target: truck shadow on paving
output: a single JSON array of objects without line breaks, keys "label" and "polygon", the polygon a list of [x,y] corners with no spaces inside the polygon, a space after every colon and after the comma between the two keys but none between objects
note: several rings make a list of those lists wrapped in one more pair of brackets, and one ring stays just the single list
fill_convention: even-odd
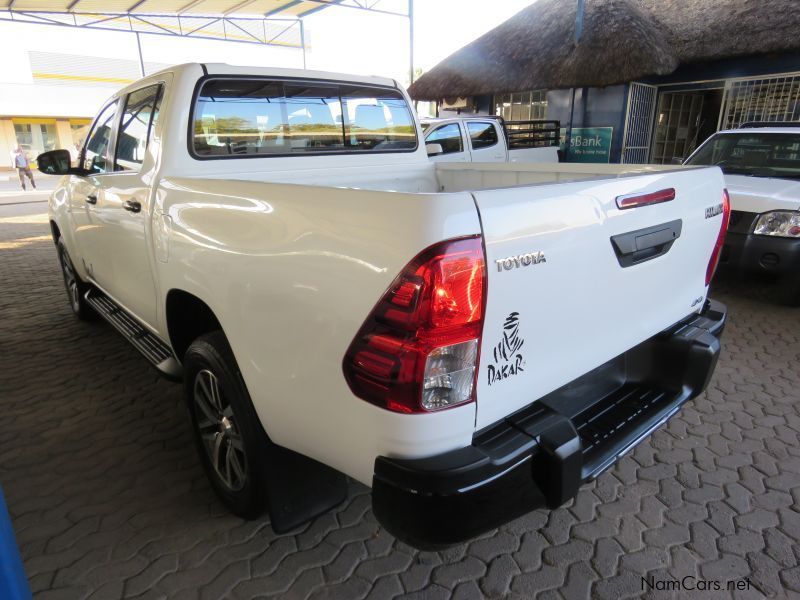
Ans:
[{"label": "truck shadow on paving", "polygon": [[716,274],[712,283],[709,295],[713,297],[718,293],[729,294],[740,298],[758,302],[768,305],[790,309],[797,307],[788,306],[785,301],[785,291],[775,279],[767,275],[751,274],[740,274],[730,271],[723,270]]},{"label": "truck shadow on paving", "polygon": [[[798,311],[776,306],[745,281],[728,277],[715,284],[713,294],[732,306],[721,364],[707,392],[685,407],[680,415],[559,510],[534,512],[472,542],[439,552],[418,552],[383,531],[371,514],[369,489],[351,481],[346,502],[298,530],[278,537],[265,518],[248,523],[228,514],[210,490],[191,441],[179,385],[163,381],[139,354],[103,322],[84,324],[69,312],[54,249],[46,223],[16,223],[0,228],[0,241],[27,240],[0,250],[2,370],[0,374],[0,474],[33,592],[53,591],[66,598],[111,597],[193,598],[200,591],[204,597],[358,598],[363,597],[529,597],[548,588],[570,597],[617,598],[642,595],[642,576],[673,580],[688,575],[728,581],[748,577],[754,584],[749,598],[800,588],[797,573],[800,498],[791,496],[800,488],[800,403],[792,391],[800,388]],[[784,334],[777,344],[750,349],[763,320]]]}]

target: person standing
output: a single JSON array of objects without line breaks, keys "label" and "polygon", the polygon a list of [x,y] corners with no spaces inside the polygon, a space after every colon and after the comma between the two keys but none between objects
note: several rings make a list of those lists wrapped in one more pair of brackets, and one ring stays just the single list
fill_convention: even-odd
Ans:
[{"label": "person standing", "polygon": [[37,189],[35,183],[27,154],[20,145],[18,145],[12,155],[14,167],[17,169],[20,182],[22,189],[26,191],[25,176],[29,179],[33,189]]}]

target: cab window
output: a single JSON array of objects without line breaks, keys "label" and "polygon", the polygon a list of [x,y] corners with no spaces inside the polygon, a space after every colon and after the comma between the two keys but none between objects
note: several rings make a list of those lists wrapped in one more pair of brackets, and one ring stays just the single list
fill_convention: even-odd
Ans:
[{"label": "cab window", "polygon": [[451,123],[439,127],[433,130],[426,139],[426,143],[437,143],[441,145],[442,149],[442,154],[449,154],[463,151],[462,139],[460,129],[458,123]]},{"label": "cab window", "polygon": [[103,109],[96,120],[92,130],[88,136],[83,155],[83,168],[90,173],[97,174],[109,172],[108,155],[109,146],[116,112],[117,102],[116,100]]},{"label": "cab window", "polygon": [[416,130],[411,112],[402,94],[394,89],[319,81],[312,82],[254,79],[215,79],[205,82],[198,95],[193,114],[193,154],[198,157],[253,156],[283,156],[299,154],[330,153],[411,152],[417,148]]}]

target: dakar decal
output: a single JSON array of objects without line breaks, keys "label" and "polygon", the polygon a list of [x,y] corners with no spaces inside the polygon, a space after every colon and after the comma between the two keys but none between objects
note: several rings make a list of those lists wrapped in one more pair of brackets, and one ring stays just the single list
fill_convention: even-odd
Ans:
[{"label": "dakar decal", "polygon": [[493,349],[494,364],[489,364],[487,368],[488,386],[524,371],[525,361],[521,351],[525,342],[519,334],[519,313],[513,312],[506,318],[503,328],[503,339]]}]

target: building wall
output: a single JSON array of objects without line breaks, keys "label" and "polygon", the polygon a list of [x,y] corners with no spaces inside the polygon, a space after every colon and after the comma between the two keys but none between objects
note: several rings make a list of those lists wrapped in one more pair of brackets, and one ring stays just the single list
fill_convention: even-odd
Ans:
[{"label": "building wall", "polygon": [[[627,95],[627,84],[602,88],[579,88],[575,90],[575,97],[572,126],[576,128],[583,127],[609,127],[613,128],[609,161],[616,164],[620,161]],[[547,93],[547,119],[560,120],[562,128],[568,127],[570,122],[570,106],[572,95],[572,89],[552,90]],[[570,160],[567,152],[566,160]]]},{"label": "building wall", "polygon": [[687,82],[697,82],[763,75],[796,71],[800,71],[800,53],[786,53],[788,54],[737,57],[693,65],[683,65],[671,74],[659,77],[643,78],[641,82],[656,85],[680,84]]}]

